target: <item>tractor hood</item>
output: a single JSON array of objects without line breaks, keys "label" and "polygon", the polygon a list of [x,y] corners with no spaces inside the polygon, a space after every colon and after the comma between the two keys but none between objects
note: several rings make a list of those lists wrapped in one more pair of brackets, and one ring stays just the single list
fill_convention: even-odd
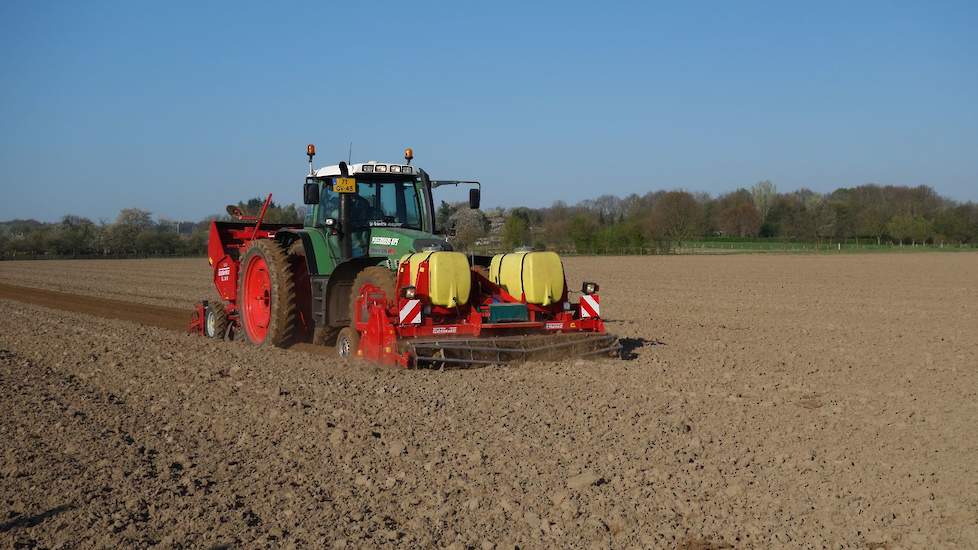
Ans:
[{"label": "tractor hood", "polygon": [[370,232],[369,249],[368,255],[374,257],[386,256],[396,260],[406,254],[422,251],[433,247],[439,250],[452,250],[451,245],[441,237],[422,231],[403,228],[373,227]]}]

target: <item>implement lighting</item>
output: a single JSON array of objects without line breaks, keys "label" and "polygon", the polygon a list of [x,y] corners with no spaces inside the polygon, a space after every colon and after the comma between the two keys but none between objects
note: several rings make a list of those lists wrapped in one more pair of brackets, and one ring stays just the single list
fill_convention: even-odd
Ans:
[{"label": "implement lighting", "polygon": [[376,165],[375,166],[375,172],[380,173],[384,173],[388,172],[388,168],[387,165],[382,164],[378,164]]},{"label": "implement lighting", "polygon": [[592,282],[584,282],[582,285],[582,292],[587,295],[595,294],[599,289],[599,284]]},{"label": "implement lighting", "polygon": [[416,286],[407,286],[402,289],[402,294],[405,299],[415,299],[417,294]]}]

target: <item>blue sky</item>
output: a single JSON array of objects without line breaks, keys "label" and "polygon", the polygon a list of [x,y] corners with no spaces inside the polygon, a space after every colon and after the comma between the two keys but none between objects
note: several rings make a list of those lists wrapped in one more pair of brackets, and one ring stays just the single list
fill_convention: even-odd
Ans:
[{"label": "blue sky", "polygon": [[171,218],[196,219],[223,211],[223,204],[272,191],[279,202],[300,202],[306,142],[318,144],[317,165],[344,160],[351,140],[354,160],[396,160],[405,146],[414,147],[417,163],[437,177],[482,179],[485,206],[545,206],[558,199],[572,202],[593,196],[678,188],[719,193],[769,178],[783,191],[805,186],[820,191],[869,182],[931,186],[955,200],[978,199],[978,2],[871,2],[505,3],[345,2],[341,3],[79,2],[0,2],[0,219],[28,216],[52,221],[66,212],[110,220],[122,207],[137,206]]}]

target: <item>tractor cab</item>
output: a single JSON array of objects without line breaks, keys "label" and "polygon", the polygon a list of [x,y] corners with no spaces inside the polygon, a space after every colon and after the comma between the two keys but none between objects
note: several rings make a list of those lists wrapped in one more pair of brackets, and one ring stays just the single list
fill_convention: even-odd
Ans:
[{"label": "tractor cab", "polygon": [[[346,175],[342,175],[340,165],[326,166],[307,177],[304,198],[308,208],[304,226],[309,230],[321,231],[328,237],[336,257],[347,259],[369,256],[388,256],[407,251],[418,238],[426,242],[426,246],[449,247],[445,240],[435,238],[434,215],[430,184],[422,180],[413,167],[372,162],[351,165],[345,168]],[[389,172],[394,166],[398,170],[393,173]]]},{"label": "tractor cab", "polygon": [[479,208],[479,183],[474,181],[432,181],[423,170],[410,164],[414,153],[407,148],[404,162],[392,163],[373,161],[351,164],[343,162],[313,170],[310,157],[310,172],[305,181],[303,197],[308,209],[304,223],[306,230],[318,232],[325,236],[332,257],[340,261],[368,257],[386,257],[394,261],[405,254],[425,250],[451,250],[451,245],[438,232],[446,229],[435,227],[435,214],[432,190],[438,186],[466,184],[476,186],[470,193],[470,208]]}]

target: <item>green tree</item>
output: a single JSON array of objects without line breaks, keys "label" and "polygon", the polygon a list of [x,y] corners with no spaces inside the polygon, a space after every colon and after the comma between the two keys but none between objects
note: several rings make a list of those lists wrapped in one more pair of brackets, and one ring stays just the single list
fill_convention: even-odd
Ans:
[{"label": "green tree", "polygon": [[522,246],[526,246],[530,244],[530,230],[527,221],[519,215],[511,214],[506,220],[503,226],[502,233],[502,239],[504,246],[511,249]]},{"label": "green tree", "polygon": [[887,233],[892,237],[898,240],[901,245],[907,240],[911,238],[914,232],[914,219],[910,214],[902,213],[894,216],[886,225]]},{"label": "green tree", "polygon": [[452,217],[460,208],[461,203],[451,204],[441,199],[436,215],[436,227],[440,229],[447,229],[450,225]]},{"label": "green tree", "polygon": [[590,216],[583,213],[578,213],[571,218],[568,229],[568,234],[578,253],[587,253],[597,251],[598,245],[597,232],[598,226],[595,220]]},{"label": "green tree", "polygon": [[912,244],[915,245],[919,242],[919,243],[923,244],[933,236],[933,223],[922,216],[914,216],[912,225],[911,234]]},{"label": "green tree", "polygon": [[58,227],[58,254],[64,254],[76,255],[93,252],[98,229],[92,221],[83,217],[72,215],[64,215]]},{"label": "green tree", "polygon": [[[137,240],[141,233],[148,230],[154,226],[150,211],[135,208],[122,209],[115,222],[108,230],[107,243],[113,254],[123,254],[139,252],[140,250]],[[146,239],[142,239],[145,245]]]}]

